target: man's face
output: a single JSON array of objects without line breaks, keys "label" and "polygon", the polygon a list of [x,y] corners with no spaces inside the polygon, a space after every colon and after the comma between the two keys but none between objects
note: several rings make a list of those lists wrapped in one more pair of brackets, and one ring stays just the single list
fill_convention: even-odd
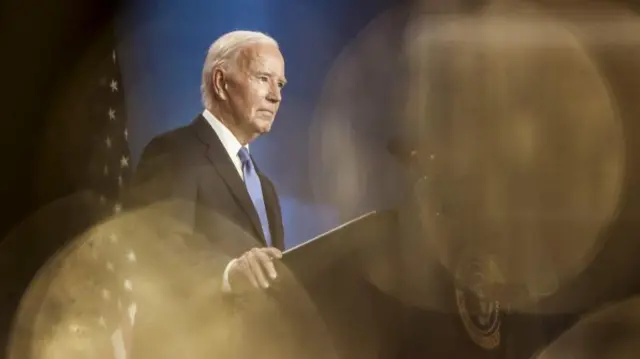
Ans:
[{"label": "man's face", "polygon": [[282,99],[281,91],[286,82],[284,71],[284,59],[278,48],[274,45],[264,44],[254,44],[246,47],[238,54],[236,66],[227,76],[227,90],[229,109],[236,126],[251,140],[261,134],[269,132]]}]

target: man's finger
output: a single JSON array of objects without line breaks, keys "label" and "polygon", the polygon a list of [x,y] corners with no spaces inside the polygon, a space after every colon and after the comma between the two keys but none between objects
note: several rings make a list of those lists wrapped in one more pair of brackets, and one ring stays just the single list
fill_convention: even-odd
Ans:
[{"label": "man's finger", "polygon": [[282,258],[282,252],[278,249],[274,247],[269,247],[267,248],[263,248],[262,250],[268,254],[271,258],[275,258],[280,259]]},{"label": "man's finger", "polygon": [[260,261],[263,267],[264,268],[265,268],[271,279],[276,279],[277,275],[274,264],[273,265],[272,259],[267,253],[266,251],[258,251],[260,252],[256,252],[256,256]]},{"label": "man's finger", "polygon": [[240,259],[234,264],[239,266],[241,272],[247,277],[251,284],[254,288],[258,288],[259,286],[256,279],[252,273],[248,259],[247,260],[246,256]]},{"label": "man's finger", "polygon": [[260,261],[255,253],[252,252],[247,255],[247,260],[249,264],[250,271],[257,280],[260,285],[264,288],[268,288],[269,284],[266,277],[261,265]]}]

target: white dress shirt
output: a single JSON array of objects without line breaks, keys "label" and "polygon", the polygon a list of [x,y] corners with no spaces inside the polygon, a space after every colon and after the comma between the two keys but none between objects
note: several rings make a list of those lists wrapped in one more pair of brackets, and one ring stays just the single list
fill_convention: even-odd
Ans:
[{"label": "white dress shirt", "polygon": [[[238,154],[242,146],[241,144],[229,129],[221,122],[208,110],[204,110],[202,114],[213,129],[222,143],[240,176],[244,180],[242,165],[242,163]],[[244,146],[248,149],[248,145]]]},{"label": "white dress shirt", "polygon": [[[222,143],[240,176],[244,182],[244,173],[242,167],[242,163],[238,154],[242,146],[242,145],[228,128],[223,124],[209,111],[205,109],[202,114],[213,129]],[[227,293],[231,291],[229,280],[229,271],[232,264],[236,261],[233,258],[227,265],[223,273],[222,291]],[[246,146],[248,150],[248,145]]]}]

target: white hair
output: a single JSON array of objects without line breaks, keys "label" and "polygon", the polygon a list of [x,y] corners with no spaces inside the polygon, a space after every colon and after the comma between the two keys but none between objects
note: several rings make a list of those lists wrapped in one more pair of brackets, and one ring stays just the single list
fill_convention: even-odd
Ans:
[{"label": "white hair", "polygon": [[213,73],[214,69],[219,68],[228,69],[229,63],[234,61],[240,50],[248,45],[257,43],[272,44],[277,47],[278,43],[271,37],[261,32],[238,30],[227,33],[223,35],[213,42],[209,49],[203,67],[201,88],[202,102],[205,109],[210,109],[213,104]]}]

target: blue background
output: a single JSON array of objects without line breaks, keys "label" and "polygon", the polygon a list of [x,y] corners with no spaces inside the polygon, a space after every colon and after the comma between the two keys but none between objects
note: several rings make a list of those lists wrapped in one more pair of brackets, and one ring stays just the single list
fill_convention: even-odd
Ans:
[{"label": "blue background", "polygon": [[[129,123],[129,140],[134,164],[146,143],[157,134],[189,123],[202,109],[199,91],[203,61],[209,45],[223,33],[236,29],[258,30],[268,33],[279,42],[286,61],[286,73],[289,83],[285,89],[283,103],[271,133],[252,143],[251,151],[262,169],[275,182],[282,204],[287,246],[295,245],[325,231],[358,214],[374,209],[392,206],[403,195],[398,189],[398,166],[386,152],[385,145],[394,130],[395,109],[389,99],[395,92],[392,81],[401,77],[393,62],[398,58],[406,6],[393,0],[237,0],[229,1],[193,0],[146,0],[135,2],[122,17],[118,27],[119,47]],[[322,126],[331,121],[339,135],[334,138]],[[336,188],[349,181],[357,186],[347,187],[348,199]],[[337,166],[344,151],[350,153],[352,161]],[[333,151],[328,160],[319,153]]]}]

